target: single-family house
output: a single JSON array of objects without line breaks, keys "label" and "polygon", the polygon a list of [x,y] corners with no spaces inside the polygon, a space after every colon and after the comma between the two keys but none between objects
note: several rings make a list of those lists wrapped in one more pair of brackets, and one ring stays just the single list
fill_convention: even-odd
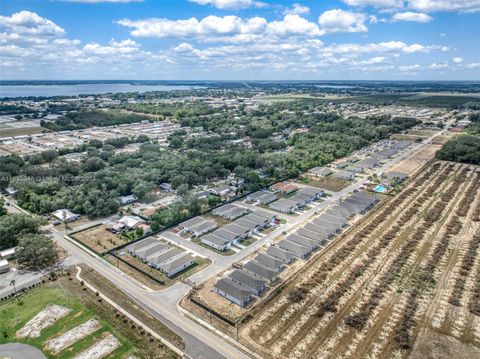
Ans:
[{"label": "single-family house", "polygon": [[246,270],[264,279],[268,282],[272,282],[277,279],[278,275],[278,273],[274,270],[268,267],[267,267],[255,260],[250,260],[242,267]]},{"label": "single-family house", "polygon": [[269,246],[266,252],[268,255],[282,261],[283,263],[288,264],[292,262],[295,258],[295,257],[292,253],[282,249],[276,246]]},{"label": "single-family house", "polygon": [[214,289],[218,294],[241,307],[246,307],[251,300],[253,295],[251,290],[246,287],[239,284],[235,282],[228,278],[222,278],[218,280],[214,286]]},{"label": "single-family house", "polygon": [[78,214],[72,213],[70,210],[66,209],[59,209],[52,213],[53,217],[60,221],[72,222],[79,219],[81,216]]},{"label": "single-family house", "polygon": [[254,295],[259,296],[266,288],[266,280],[262,279],[259,277],[245,270],[241,269],[237,269],[232,272],[228,276],[232,281],[249,289]]}]

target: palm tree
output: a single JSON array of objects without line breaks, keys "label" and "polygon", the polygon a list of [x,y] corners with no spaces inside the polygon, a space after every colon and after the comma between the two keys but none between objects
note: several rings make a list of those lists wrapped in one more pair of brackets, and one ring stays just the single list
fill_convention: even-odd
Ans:
[{"label": "palm tree", "polygon": [[14,280],[11,280],[10,285],[14,287],[14,292],[16,295],[16,290],[15,283],[16,285],[16,280],[12,279]]},{"label": "palm tree", "polygon": [[13,279],[12,281],[11,279],[10,285],[13,286],[14,290],[14,294],[19,304],[21,304],[21,302],[17,295],[16,286],[15,287],[16,282],[17,281]]}]

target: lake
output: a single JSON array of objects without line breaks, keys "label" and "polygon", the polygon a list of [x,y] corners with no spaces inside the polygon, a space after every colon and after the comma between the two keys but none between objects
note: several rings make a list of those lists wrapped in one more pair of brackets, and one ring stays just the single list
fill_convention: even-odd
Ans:
[{"label": "lake", "polygon": [[34,85],[0,85],[0,97],[22,97],[37,96],[42,97],[65,96],[72,96],[94,94],[119,93],[136,92],[143,93],[153,91],[161,91],[184,90],[205,88],[201,86],[173,85],[138,85],[126,83],[90,83],[86,84],[68,84],[62,85],[56,84],[48,85],[44,84]]}]

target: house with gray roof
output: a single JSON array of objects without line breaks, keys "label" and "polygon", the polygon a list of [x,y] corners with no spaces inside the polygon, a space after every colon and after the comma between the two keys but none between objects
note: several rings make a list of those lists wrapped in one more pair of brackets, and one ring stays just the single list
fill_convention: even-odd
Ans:
[{"label": "house with gray roof", "polygon": [[307,224],[304,227],[304,229],[308,230],[317,234],[318,241],[319,240],[326,240],[333,236],[335,233],[335,229],[329,228],[324,227],[317,224],[317,223],[312,222]]},{"label": "house with gray roof", "polygon": [[142,259],[144,259],[151,255],[164,249],[169,247],[169,245],[162,243],[156,242],[142,248],[136,251],[135,252],[134,254],[138,257]]},{"label": "house with gray roof", "polygon": [[285,266],[284,262],[273,257],[267,254],[261,253],[259,253],[255,258],[255,260],[259,262],[261,264],[277,272],[280,272]]},{"label": "house with gray roof", "polygon": [[226,230],[235,234],[239,236],[239,239],[244,239],[249,237],[253,233],[250,230],[237,224],[235,222],[226,225],[221,228],[224,230]]},{"label": "house with gray roof", "polygon": [[276,246],[269,246],[266,252],[268,255],[282,261],[283,263],[288,264],[292,262],[295,258],[295,257],[292,253],[282,249]]},{"label": "house with gray roof", "polygon": [[214,290],[220,295],[230,301],[242,307],[247,306],[252,299],[253,293],[250,289],[235,282],[228,278],[220,278],[214,286]]},{"label": "house with gray roof", "polygon": [[330,212],[326,211],[326,212],[322,214],[319,218],[321,220],[327,222],[329,222],[337,226],[337,228],[341,228],[345,226],[347,222],[345,221],[347,220],[337,217],[336,217],[330,214]]},{"label": "house with gray roof", "polygon": [[165,251],[162,251],[154,254],[145,259],[147,260],[146,261],[149,265],[158,269],[160,264],[165,261],[170,259],[180,254],[184,253],[186,253],[181,250],[177,248],[172,248]]},{"label": "house with gray roof", "polygon": [[252,291],[254,295],[258,296],[266,289],[266,285],[267,281],[245,270],[241,269],[237,269],[230,273],[228,277],[234,282],[247,288]]},{"label": "house with gray roof", "polygon": [[195,225],[191,226],[188,230],[193,236],[198,237],[216,228],[217,228],[217,224],[214,221],[208,220],[205,221]]},{"label": "house with gray roof", "polygon": [[249,202],[266,205],[278,199],[277,195],[271,192],[265,191],[258,191],[247,195],[246,200]]},{"label": "house with gray roof", "polygon": [[242,207],[235,205],[231,204],[227,204],[213,210],[212,213],[213,214],[229,220],[234,220],[240,217],[245,214],[249,213],[250,211],[248,208]]},{"label": "house with gray roof", "polygon": [[299,244],[308,248],[313,251],[318,245],[317,243],[321,240],[318,235],[313,232],[303,229],[299,229],[296,233],[289,235],[286,239],[292,242]]},{"label": "house with gray roof", "polygon": [[259,276],[263,278],[269,282],[271,282],[277,279],[278,275],[276,271],[272,269],[267,267],[255,260],[251,260],[244,265],[243,268],[254,274]]},{"label": "house with gray roof", "polygon": [[211,247],[221,251],[224,251],[230,248],[232,242],[229,241],[217,236],[214,234],[208,234],[206,235],[201,237],[201,242]]},{"label": "house with gray roof", "polygon": [[292,253],[295,257],[302,259],[306,258],[311,252],[311,249],[307,247],[301,245],[290,241],[285,239],[279,242],[278,245],[281,249],[285,250]]},{"label": "house with gray roof", "polygon": [[354,179],[354,175],[352,172],[344,171],[338,170],[340,171],[336,171],[332,176],[338,179],[349,181],[353,180]]},{"label": "house with gray roof", "polygon": [[171,277],[188,268],[195,264],[195,260],[191,254],[184,252],[183,253],[173,257],[157,265],[157,268],[161,270],[163,273],[169,277]]},{"label": "house with gray roof", "polygon": [[280,200],[274,202],[269,205],[269,208],[280,212],[290,214],[298,210],[299,204],[298,202],[288,199],[278,199]]},{"label": "house with gray roof", "polygon": [[321,178],[326,177],[333,173],[332,170],[326,167],[316,167],[309,170],[308,169],[308,174],[313,177],[317,177]]},{"label": "house with gray roof", "polygon": [[149,237],[144,239],[128,245],[126,246],[126,250],[131,253],[135,252],[139,250],[156,242],[158,241],[156,239],[152,237]]},{"label": "house with gray roof", "polygon": [[259,229],[260,226],[256,223],[252,222],[245,218],[236,219],[234,223],[252,232],[253,232]]},{"label": "house with gray roof", "polygon": [[222,228],[219,229],[213,232],[213,234],[223,239],[231,242],[232,243],[241,239],[241,236],[235,233],[229,231]]}]

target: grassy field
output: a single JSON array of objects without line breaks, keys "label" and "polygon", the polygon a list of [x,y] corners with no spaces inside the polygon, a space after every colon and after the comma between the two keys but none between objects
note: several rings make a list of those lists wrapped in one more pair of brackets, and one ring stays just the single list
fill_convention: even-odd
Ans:
[{"label": "grassy field", "polygon": [[20,136],[37,134],[41,133],[46,130],[45,129],[41,127],[31,127],[17,128],[5,127],[0,129],[0,137]]},{"label": "grassy field", "polygon": [[[134,345],[122,335],[106,321],[97,317],[95,312],[88,308],[72,296],[63,288],[47,286],[41,286],[21,297],[21,305],[16,301],[12,300],[0,306],[2,335],[0,338],[0,344],[12,342],[20,342],[35,346],[43,351],[48,358],[69,358],[81,352],[89,347],[105,333],[109,332],[116,336],[121,342],[121,346],[109,355],[110,358],[122,358],[127,356],[135,351]],[[49,304],[57,304],[70,308],[71,312],[42,331],[40,337],[36,338],[16,338],[15,332],[23,327],[27,322]],[[91,318],[97,318],[101,324],[101,328],[85,338],[77,342],[59,354],[54,354],[47,352],[44,348],[45,342],[49,339],[62,334],[68,330],[73,328]]]}]

